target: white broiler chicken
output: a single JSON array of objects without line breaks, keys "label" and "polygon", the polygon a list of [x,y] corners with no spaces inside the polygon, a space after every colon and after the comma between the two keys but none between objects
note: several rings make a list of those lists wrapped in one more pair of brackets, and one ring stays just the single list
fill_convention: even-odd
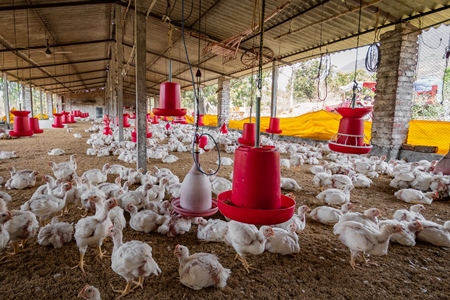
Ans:
[{"label": "white broiler chicken", "polygon": [[341,174],[333,174],[332,176],[328,178],[323,182],[322,187],[329,189],[330,188],[345,189],[345,187],[349,185],[353,185],[352,179],[349,176]]},{"label": "white broiler chicken", "polygon": [[38,217],[40,225],[44,227],[44,222],[53,214],[61,212],[64,208],[66,204],[66,197],[67,193],[71,188],[71,183],[66,183],[62,185],[61,192],[58,194],[45,194],[39,195],[25,202],[21,207],[21,211],[30,211],[34,213]]},{"label": "white broiler chicken", "polygon": [[[208,177],[211,183],[211,190],[215,195],[219,195],[221,193],[232,189],[232,183],[228,179],[221,177],[217,177],[216,175],[212,175]],[[212,169],[208,170],[210,174],[214,172]]]},{"label": "white broiler chicken", "polygon": [[327,171],[316,173],[314,177],[313,176],[313,181],[314,185],[318,187],[322,190],[323,190],[323,188],[324,182],[332,176],[332,172],[329,170],[325,170]]},{"label": "white broiler chicken", "polygon": [[310,217],[314,220],[326,225],[333,225],[337,223],[342,215],[347,213],[353,209],[355,205],[349,202],[342,205],[340,210],[337,209],[329,206],[320,206],[313,209],[309,214]]},{"label": "white broiler chicken", "polygon": [[167,155],[162,158],[162,162],[165,163],[174,163],[180,159],[176,156],[171,154],[169,155]]},{"label": "white broiler chicken", "polygon": [[[143,242],[134,240],[124,243],[122,242],[123,235],[121,230],[111,227],[109,229],[109,233],[113,240],[114,246],[111,258],[111,269],[126,280],[127,284],[124,290],[113,290],[122,294],[118,298],[122,297],[128,294],[132,291],[131,286],[134,282],[138,287],[143,288],[144,278],[153,274],[157,276],[161,273],[161,271],[158,265],[154,260],[152,256],[152,250],[151,246]],[[137,282],[133,281],[135,278],[139,278]]]},{"label": "white broiler chicken", "polygon": [[79,267],[84,273],[84,256],[86,252],[88,246],[95,244],[97,247],[98,252],[98,256],[101,260],[103,258],[104,254],[101,249],[102,244],[104,239],[107,237],[108,233],[107,231],[109,223],[108,222],[108,215],[109,211],[117,205],[117,201],[113,198],[104,202],[103,209],[97,215],[93,216],[86,217],[79,220],[75,226],[75,232],[74,237],[78,246],[80,254],[80,259],[78,265],[73,268]]},{"label": "white broiler chicken", "polygon": [[65,181],[69,181],[76,177],[77,164],[76,161],[76,154],[72,154],[69,161],[62,162],[58,163],[50,162],[49,165],[51,168],[56,178],[60,178]]},{"label": "white broiler chicken", "polygon": [[165,201],[159,202],[154,201],[149,203],[146,207],[146,209],[150,210],[160,215],[170,215],[171,211],[171,203],[167,200],[163,200]]},{"label": "white broiler chicken", "polygon": [[197,225],[198,223],[197,234],[197,238],[204,242],[225,242],[225,238],[228,230],[228,222],[218,219],[211,219],[207,220],[199,216],[196,220]]},{"label": "white broiler chicken", "polygon": [[364,253],[378,256],[387,255],[388,250],[389,240],[392,234],[401,232],[402,230],[401,226],[397,225],[387,225],[382,228],[381,231],[378,231],[366,226],[361,223],[352,221],[347,221],[342,223],[335,232],[335,235],[338,235],[341,242],[350,249],[350,265],[354,270],[356,266],[356,258],[360,253],[365,260]]},{"label": "white broiler chicken", "polygon": [[92,185],[89,179],[85,177],[81,177],[81,184],[82,184],[80,188],[78,188],[78,193],[80,193],[80,197],[81,207],[85,209],[85,216],[89,210],[95,210],[95,203],[89,200],[91,197],[96,196],[103,199],[107,199],[105,193],[96,186]]},{"label": "white broiler chicken", "polygon": [[97,186],[100,190],[104,192],[107,199],[113,197],[117,198],[122,194],[125,192],[122,187],[121,184],[121,178],[117,177],[114,182],[115,183],[106,182],[102,183]]},{"label": "white broiler chicken", "polygon": [[159,180],[159,184],[157,185],[152,185],[151,190],[154,193],[147,193],[148,199],[149,202],[155,201],[154,202],[162,202],[165,196],[165,191],[166,186],[169,182],[169,179],[165,177],[163,177]]},{"label": "white broiler chicken", "polygon": [[65,154],[65,151],[62,149],[58,148],[54,148],[48,151],[48,155],[57,156]]},{"label": "white broiler chicken", "polygon": [[373,182],[372,180],[365,175],[357,173],[349,177],[351,178],[352,184],[355,188],[369,188]]},{"label": "white broiler chicken", "polygon": [[8,211],[1,211],[0,214],[0,251],[1,251],[6,248],[7,244],[8,245],[10,238],[10,236],[8,232],[5,227],[5,223],[12,219],[12,214]]},{"label": "white broiler chicken", "polygon": [[378,231],[379,229],[379,219],[378,219],[381,215],[380,211],[376,208],[370,208],[366,210],[365,209],[364,213],[356,212],[350,212],[346,214],[343,214],[339,219],[338,223],[335,224],[333,228],[335,233],[339,226],[341,226],[344,222],[351,221],[360,223],[366,226]]},{"label": "white broiler chicken", "polygon": [[398,210],[394,212],[393,219],[397,220],[398,221],[406,221],[408,222],[418,220],[425,220],[425,219],[421,213],[424,210],[426,210],[425,206],[421,204],[416,204],[411,206],[410,206],[409,210],[403,209]]},{"label": "white broiler chicken", "polygon": [[170,175],[173,175],[172,171],[166,168],[159,168],[155,166],[153,166],[152,169],[152,175],[156,177],[157,177],[158,180],[162,178],[163,177]]},{"label": "white broiler chicken", "polygon": [[429,192],[423,193],[422,191],[414,189],[406,188],[408,189],[403,189],[399,190],[393,194],[398,198],[396,199],[402,200],[408,203],[413,203],[418,204],[418,203],[430,205],[434,199],[440,198],[439,197],[439,193],[437,192]]},{"label": "white broiler chicken", "polygon": [[175,247],[174,254],[179,258],[179,274],[181,283],[191,289],[198,290],[211,286],[218,288],[222,288],[226,286],[229,277],[232,271],[223,267],[220,263],[216,255],[207,253],[197,253],[190,255],[188,248],[182,245],[178,245]]},{"label": "white broiler chicken", "polygon": [[302,189],[294,179],[290,178],[285,178],[281,177],[280,180],[281,189],[288,191],[298,191],[302,190]]},{"label": "white broiler chicken", "polygon": [[274,236],[268,238],[264,249],[272,253],[278,253],[284,255],[299,253],[300,249],[299,238],[296,232],[297,231],[296,226],[294,222],[293,222],[288,225],[287,230],[282,228],[273,228]]},{"label": "white broiler chicken", "polygon": [[430,243],[436,246],[445,247],[450,247],[450,221],[447,221],[442,225],[431,221],[423,220],[419,222],[423,225],[423,229],[417,232],[416,238],[421,241]]},{"label": "white broiler chicken", "polygon": [[162,234],[166,234],[170,237],[177,236],[175,235],[183,234],[189,231],[191,227],[192,223],[190,218],[187,218],[182,216],[175,213],[173,213],[157,230],[157,232]]},{"label": "white broiler chicken", "polygon": [[101,295],[99,291],[96,287],[89,285],[85,285],[79,293],[77,297],[77,298],[81,298],[87,300],[101,300]]},{"label": "white broiler chicken", "polygon": [[298,206],[297,214],[295,214],[287,221],[283,223],[274,225],[273,227],[282,228],[286,230],[290,229],[289,228],[289,223],[294,223],[296,228],[296,232],[299,233],[305,229],[306,225],[306,213],[310,211],[310,209],[307,205],[303,205],[299,207]]},{"label": "white broiler chicken", "polygon": [[163,216],[151,210],[144,210],[138,211],[135,205],[129,203],[125,210],[129,212],[131,217],[129,223],[131,228],[136,231],[148,233],[153,231],[165,222],[170,216]]},{"label": "white broiler chicken", "polygon": [[74,232],[74,228],[72,224],[65,222],[58,222],[58,217],[53,217],[50,223],[45,226],[40,228],[37,239],[39,244],[43,246],[52,246],[55,248],[61,248],[64,244],[69,242],[72,240]]},{"label": "white broiler chicken", "polygon": [[235,259],[239,258],[247,272],[250,273],[250,266],[246,259],[247,254],[258,255],[264,252],[266,242],[269,237],[274,236],[274,230],[269,226],[261,226],[259,230],[254,225],[242,223],[235,221],[231,220],[228,224],[228,229],[226,239],[227,244],[231,245],[237,253]]},{"label": "white broiler chicken", "polygon": [[384,220],[379,222],[380,230],[383,226],[390,225],[399,225],[403,228],[401,233],[395,233],[390,237],[390,241],[398,243],[402,245],[409,246],[414,246],[416,243],[416,233],[424,228],[419,221],[411,221],[411,222],[392,220]]},{"label": "white broiler chicken", "polygon": [[221,157],[219,161],[218,159],[216,162],[217,165],[229,166],[233,165],[233,159],[232,159],[228,157]]},{"label": "white broiler chicken", "polygon": [[126,208],[128,204],[132,204],[136,206],[138,210],[147,206],[149,202],[148,199],[147,193],[149,192],[153,193],[151,190],[152,185],[150,183],[146,183],[142,188],[142,189],[131,191],[129,191],[119,196],[117,200],[121,208],[125,209]]},{"label": "white broiler chicken", "polygon": [[29,211],[11,210],[10,212],[12,215],[12,219],[5,224],[5,228],[9,234],[11,243],[13,244],[14,251],[13,255],[19,253],[19,243],[21,243],[21,247],[24,248],[27,240],[34,237],[37,233],[39,228],[39,224],[35,214]]},{"label": "white broiler chicken", "polygon": [[20,190],[24,189],[28,187],[34,187],[36,183],[36,177],[39,173],[36,171],[32,171],[31,173],[27,172],[22,173],[18,172],[14,175],[5,183],[5,187],[8,189],[15,189]]},{"label": "white broiler chicken", "polygon": [[[108,214],[108,227],[113,226],[121,230],[123,230],[126,226],[126,220],[124,216],[124,211],[121,207],[117,206],[116,206],[110,210]],[[94,195],[89,197],[89,201],[95,205],[95,215],[99,214],[102,210],[104,203],[105,199],[96,195]]]},{"label": "white broiler chicken", "polygon": [[105,164],[104,164],[101,170],[99,169],[90,169],[83,173],[82,177],[85,177],[90,180],[92,184],[96,185],[107,181],[107,172],[111,164],[107,163]]},{"label": "white broiler chicken", "polygon": [[328,189],[321,192],[316,196],[316,198],[325,202],[329,205],[341,205],[350,202],[350,192],[353,188],[353,185],[347,185],[343,190],[335,188]]}]

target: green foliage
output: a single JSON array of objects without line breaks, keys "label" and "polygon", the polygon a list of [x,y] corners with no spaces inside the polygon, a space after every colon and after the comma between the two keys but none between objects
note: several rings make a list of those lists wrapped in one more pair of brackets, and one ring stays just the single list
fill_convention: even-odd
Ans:
[{"label": "green foliage", "polygon": [[288,87],[291,88],[290,84],[294,84],[293,88],[294,98],[298,99],[300,102],[311,101],[317,94],[317,83],[315,78],[317,78],[319,65],[319,60],[311,60],[298,63],[298,67],[295,72],[293,80],[289,83]]},{"label": "green foliage", "polygon": [[[216,106],[217,108],[217,84],[212,85],[201,88],[200,96],[203,100],[205,107],[205,113],[213,113]],[[194,109],[194,90],[186,90],[182,91],[181,100],[181,105],[183,108],[187,108],[193,111]]]},{"label": "green foliage", "polygon": [[444,78],[443,95],[443,100],[445,100],[450,101],[450,68],[446,68],[444,72]]},{"label": "green foliage", "polygon": [[440,119],[445,117],[446,110],[444,105],[437,103],[427,104],[417,103],[412,106],[411,115],[411,119],[424,119],[435,120]]},{"label": "green foliage", "polygon": [[[255,99],[258,94],[257,84],[256,80],[258,75],[254,74],[242,78],[236,79],[232,79],[230,83],[230,92],[231,102],[233,106],[242,107],[246,107],[250,106],[251,101]],[[262,97],[267,96],[270,91],[271,83],[271,72],[262,72]]]}]

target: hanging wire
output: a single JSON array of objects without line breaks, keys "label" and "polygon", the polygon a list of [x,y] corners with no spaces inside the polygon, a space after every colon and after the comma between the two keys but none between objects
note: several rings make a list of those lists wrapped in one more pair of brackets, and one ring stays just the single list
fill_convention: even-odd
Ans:
[{"label": "hanging wire", "polygon": [[[255,34],[259,32],[261,27],[261,22],[260,24],[261,17],[260,0],[254,0],[254,4],[253,9],[251,24],[252,33]],[[258,20],[259,24],[255,23],[255,20]],[[258,18],[256,18],[256,16],[258,13]]]},{"label": "hanging wire", "polygon": [[[198,134],[199,129],[196,125],[194,136],[192,143],[192,151],[191,151],[197,170],[203,174],[207,176],[211,176],[217,174],[221,167],[220,160],[220,150],[216,141],[210,134],[206,133]],[[198,142],[202,136],[206,136],[211,139],[214,143],[217,150],[218,156],[219,164],[217,168],[214,172],[210,173],[204,172],[196,158],[195,152],[198,152]],[[191,77],[191,83],[193,87],[194,96],[194,100],[197,104],[197,111],[198,109],[198,95],[196,89],[194,75],[192,70],[192,66],[190,61],[186,43],[185,34],[185,30],[184,7],[184,0],[182,0],[182,15],[181,30],[182,40],[185,52],[186,59]]]},{"label": "hanging wire", "polygon": [[[326,49],[326,53],[321,55],[319,62],[318,73],[317,78],[316,76],[317,82],[317,86],[318,100],[321,101],[325,101],[327,97],[327,87],[328,89],[327,83],[328,85],[327,80],[330,73],[331,65],[331,57],[327,50]],[[323,98],[322,96],[321,98],[320,88],[324,83],[325,91]]]},{"label": "hanging wire", "polygon": [[377,10],[376,17],[374,32],[374,42],[370,45],[366,54],[365,61],[365,67],[367,71],[372,72],[377,72],[381,59],[381,53],[379,45],[380,44],[376,42],[379,30],[378,28],[379,14],[379,10]]},{"label": "hanging wire", "polygon": [[351,104],[352,109],[356,108],[355,107],[356,101],[356,91],[358,88],[358,84],[356,80],[357,75],[358,57],[358,53],[360,34],[361,19],[362,9],[362,0],[360,0],[359,12],[358,25],[358,31],[356,47],[356,55],[354,73],[354,77],[353,82],[354,80],[352,91],[353,89],[353,94]]}]

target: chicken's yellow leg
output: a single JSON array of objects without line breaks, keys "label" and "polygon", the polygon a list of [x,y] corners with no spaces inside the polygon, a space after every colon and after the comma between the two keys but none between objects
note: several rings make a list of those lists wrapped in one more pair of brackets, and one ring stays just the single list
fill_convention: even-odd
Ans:
[{"label": "chicken's yellow leg", "polygon": [[112,291],[120,293],[122,294],[115,299],[118,299],[124,296],[129,294],[131,291],[131,287],[132,281],[128,281],[126,286],[124,290],[123,291],[121,290],[114,290]]}]

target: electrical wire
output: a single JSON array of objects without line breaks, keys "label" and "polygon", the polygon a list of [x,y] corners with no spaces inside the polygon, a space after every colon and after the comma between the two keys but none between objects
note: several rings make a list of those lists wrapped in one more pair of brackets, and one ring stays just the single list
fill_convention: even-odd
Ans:
[{"label": "electrical wire", "polygon": [[[211,176],[217,174],[220,169],[221,164],[220,163],[220,150],[214,138],[210,134],[206,133],[198,134],[199,129],[198,120],[195,127],[195,131],[194,136],[192,143],[192,148],[191,152],[194,160],[194,162],[198,171],[207,176]],[[199,141],[202,136],[209,136],[214,143],[217,150],[219,160],[219,164],[217,168],[214,172],[210,173],[206,173],[201,167],[199,163],[196,159],[195,152],[198,152],[198,145]],[[195,78],[192,70],[192,66],[190,61],[186,43],[185,36],[185,30],[184,7],[184,2],[186,1],[182,0],[182,10],[181,31],[182,39],[186,57],[186,59],[191,77],[191,81],[193,88],[194,96],[194,100],[196,104],[196,114],[199,114],[199,101],[197,92],[195,84]]]},{"label": "electrical wire", "polygon": [[381,52],[378,43],[375,42],[370,45],[366,54],[365,61],[365,67],[367,71],[372,72],[377,72],[381,59]]},{"label": "electrical wire", "polygon": [[[326,49],[326,54],[321,54],[320,60],[319,61],[318,74],[316,78],[317,80],[317,86],[318,100],[321,101],[325,101],[327,97],[327,90],[328,88],[327,83],[327,79],[329,75],[331,67],[331,59],[330,55]],[[320,92],[320,87],[324,81],[325,85],[325,95],[322,99],[321,97]]]}]

